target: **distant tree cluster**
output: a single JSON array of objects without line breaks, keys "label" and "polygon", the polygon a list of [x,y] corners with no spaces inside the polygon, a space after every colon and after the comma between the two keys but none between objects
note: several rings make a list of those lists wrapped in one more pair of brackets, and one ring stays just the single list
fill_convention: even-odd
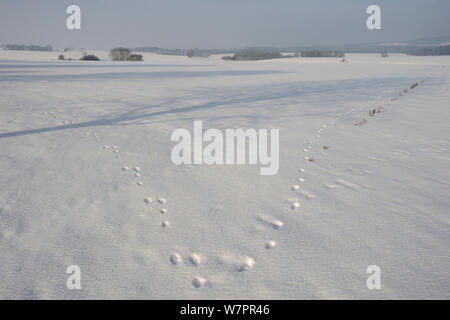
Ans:
[{"label": "distant tree cluster", "polygon": [[130,49],[129,49],[122,47],[117,47],[119,48],[114,48],[110,50],[109,54],[110,56],[113,61],[143,61],[143,56],[139,54],[132,54]]},{"label": "distant tree cluster", "polygon": [[53,49],[51,45],[42,46],[36,45],[28,45],[28,46],[23,44],[19,45],[9,44],[4,47],[7,50],[12,50],[31,51],[53,51]]},{"label": "distant tree cluster", "polygon": [[234,50],[212,49],[202,49],[198,48],[185,50],[183,49],[168,49],[156,47],[140,47],[132,49],[133,51],[144,52],[151,52],[164,55],[190,56],[190,55],[200,57],[208,57],[213,54],[224,54],[228,53]]},{"label": "distant tree cluster", "polygon": [[287,58],[299,58],[300,56],[300,55],[297,51],[296,53],[285,55],[282,57]]},{"label": "distant tree cluster", "polygon": [[285,57],[277,49],[271,48],[248,48],[237,51],[233,56],[226,56],[221,59],[226,60],[237,61],[248,60],[257,60],[276,59]]},{"label": "distant tree cluster", "polygon": [[129,61],[143,61],[143,56],[139,54],[131,54],[129,58]]},{"label": "distant tree cluster", "polygon": [[414,50],[413,50],[407,54],[413,55],[422,56],[435,56],[446,55],[450,55],[450,45],[444,45],[446,46],[441,46],[430,48],[422,48]]},{"label": "distant tree cluster", "polygon": [[81,58],[80,59],[80,60],[85,61],[98,61],[100,60],[97,56],[93,55],[85,55]]},{"label": "distant tree cluster", "polygon": [[190,58],[191,58],[193,57],[195,53],[193,49],[190,49],[186,51],[186,55]]},{"label": "distant tree cluster", "polygon": [[301,53],[301,57],[340,57],[340,58],[344,57],[345,54],[343,52],[339,51],[318,50],[310,50],[308,51],[302,51]]}]

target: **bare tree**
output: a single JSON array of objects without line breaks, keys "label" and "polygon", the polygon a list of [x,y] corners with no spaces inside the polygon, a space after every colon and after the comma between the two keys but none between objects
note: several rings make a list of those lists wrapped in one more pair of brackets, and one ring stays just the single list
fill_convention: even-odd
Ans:
[{"label": "bare tree", "polygon": [[131,54],[129,58],[129,61],[143,61],[143,56],[139,54]]},{"label": "bare tree", "polygon": [[131,52],[129,49],[121,47],[117,48],[111,49],[109,54],[112,60],[115,61],[126,61],[130,60]]}]

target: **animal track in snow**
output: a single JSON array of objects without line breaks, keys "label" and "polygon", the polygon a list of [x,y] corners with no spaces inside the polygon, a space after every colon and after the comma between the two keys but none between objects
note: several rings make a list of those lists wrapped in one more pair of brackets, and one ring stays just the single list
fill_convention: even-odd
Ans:
[{"label": "animal track in snow", "polygon": [[300,207],[301,205],[301,204],[299,200],[300,199],[295,198],[291,198],[286,201],[289,203],[289,204],[292,210],[294,210]]},{"label": "animal track in snow", "polygon": [[255,263],[256,264],[255,260],[251,257],[247,256],[242,256],[231,254],[228,254],[218,257],[218,263],[225,266],[231,270],[233,271],[242,272],[249,270],[254,267]]},{"label": "animal track in snow", "polygon": [[167,203],[167,199],[160,197],[159,197],[157,201],[158,201],[158,203],[162,204],[166,204]]},{"label": "animal track in snow", "polygon": [[138,173],[141,171],[140,167],[134,167],[133,170],[134,171]]},{"label": "animal track in snow", "polygon": [[178,253],[173,253],[172,255],[171,253],[170,259],[171,263],[175,265],[179,265],[182,264],[182,258],[180,254]]},{"label": "animal track in snow", "polygon": [[265,244],[265,248],[267,249],[271,249],[275,248],[276,244],[276,242],[272,240],[268,241]]},{"label": "animal track in snow", "polygon": [[161,224],[163,228],[167,228],[170,227],[170,222],[168,221],[163,221]]},{"label": "animal track in snow", "polygon": [[192,253],[189,257],[189,261],[190,261],[192,265],[197,266],[199,266],[200,265],[202,261],[202,257],[198,254],[196,253]]},{"label": "animal track in snow", "polygon": [[294,191],[299,189],[301,187],[298,185],[292,185],[291,187],[291,191],[292,189]]},{"label": "animal track in snow", "polygon": [[240,262],[239,260],[236,266],[237,271],[241,272],[246,271],[252,268],[255,264],[256,263],[254,259],[250,257],[247,256],[242,258]]},{"label": "animal track in snow", "polygon": [[315,198],[315,195],[305,190],[299,190],[298,193],[308,200],[311,199]]},{"label": "animal track in snow", "polygon": [[143,184],[143,182],[138,182],[136,183],[138,186],[142,186]]},{"label": "animal track in snow", "polygon": [[291,205],[291,209],[294,210],[300,207],[301,206],[300,202],[296,201],[297,202],[293,202]]},{"label": "animal track in snow", "polygon": [[149,198],[145,198],[144,201],[146,204],[151,204],[153,200],[151,199],[153,198],[147,197]]},{"label": "animal track in snow", "polygon": [[356,186],[356,185],[350,182],[343,179],[340,179],[336,180],[336,183],[340,184],[346,187],[352,188]]},{"label": "animal track in snow", "polygon": [[283,222],[277,219],[273,218],[269,216],[263,215],[264,216],[259,216],[258,219],[259,221],[264,223],[270,226],[275,229],[280,229],[284,224]]},{"label": "animal track in snow", "polygon": [[167,214],[167,209],[166,208],[162,208],[160,211],[161,214]]},{"label": "animal track in snow", "polygon": [[125,166],[121,169],[124,171],[128,171],[130,169],[126,166]]},{"label": "animal track in snow", "polygon": [[206,279],[202,277],[197,276],[193,278],[192,283],[196,288],[200,288],[205,286],[207,284],[207,280]]}]

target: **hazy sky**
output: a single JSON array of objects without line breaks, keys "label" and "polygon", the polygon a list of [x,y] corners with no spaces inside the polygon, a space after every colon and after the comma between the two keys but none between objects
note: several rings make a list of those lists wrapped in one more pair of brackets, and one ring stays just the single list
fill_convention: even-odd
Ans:
[{"label": "hazy sky", "polygon": [[[57,48],[70,46],[97,49],[107,49],[118,45],[131,47],[144,46],[156,46],[170,48],[232,48],[248,46],[288,46],[319,45],[408,40],[427,37],[450,36],[450,0],[444,0],[179,0],[0,0],[0,44],[50,44]],[[381,6],[382,30],[369,31],[366,26],[366,9],[371,3]],[[81,30],[67,30],[66,25],[66,7],[74,3],[81,7]]]}]

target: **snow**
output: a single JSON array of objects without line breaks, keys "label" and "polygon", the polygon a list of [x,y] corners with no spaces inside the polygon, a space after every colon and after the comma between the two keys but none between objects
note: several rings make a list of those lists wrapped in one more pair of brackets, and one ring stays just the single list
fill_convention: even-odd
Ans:
[{"label": "snow", "polygon": [[[448,105],[450,98],[450,57],[416,57],[401,55],[346,55],[346,63],[334,58],[297,58],[250,62],[221,61],[217,56],[208,59],[144,54],[145,62],[77,61],[57,61],[57,52],[23,52],[0,50],[0,299],[109,299],[113,298],[166,299],[318,299],[450,299],[450,197],[450,133]],[[280,170],[275,176],[261,176],[255,165],[175,165],[170,161],[172,131],[178,128],[192,129],[194,121],[202,120],[204,129],[280,128]],[[381,290],[366,289],[366,268],[372,264],[381,267]],[[66,289],[66,268],[77,264],[81,270],[81,290]],[[368,118],[368,112],[382,105],[382,111]],[[401,92],[417,81],[420,85],[399,96]],[[92,52],[105,60],[108,52]]]}]

